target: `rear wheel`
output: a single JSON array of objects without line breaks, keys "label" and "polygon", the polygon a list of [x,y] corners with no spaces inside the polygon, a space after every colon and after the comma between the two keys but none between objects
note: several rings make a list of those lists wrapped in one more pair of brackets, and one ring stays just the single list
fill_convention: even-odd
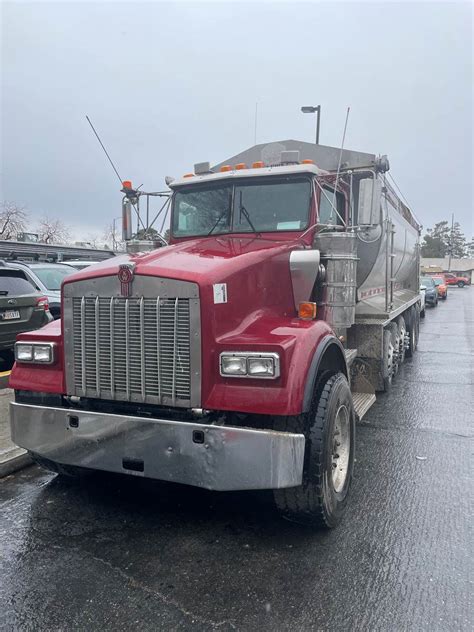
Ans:
[{"label": "rear wheel", "polygon": [[395,349],[393,343],[393,339],[391,331],[388,328],[383,331],[383,361],[382,367],[383,389],[384,392],[388,392],[391,387],[394,374],[394,357]]},{"label": "rear wheel", "polygon": [[285,518],[298,523],[325,528],[334,528],[340,521],[343,514],[352,477],[354,457],[355,417],[350,388],[346,378],[341,372],[334,375],[326,373],[320,377],[315,392],[311,409],[309,413],[297,416],[276,418],[274,429],[280,431],[302,433],[306,436],[305,459],[302,485],[291,488],[274,490],[274,497],[277,508]]},{"label": "rear wheel", "polygon": [[425,318],[426,313],[425,312],[425,306],[420,312],[420,318]]},{"label": "rear wheel", "polygon": [[457,283],[458,287],[463,288],[465,286],[465,282],[464,281],[460,281]]},{"label": "rear wheel", "polygon": [[398,325],[395,321],[392,321],[387,328],[391,333],[393,349],[393,377],[398,373],[400,362],[399,352],[400,340]]},{"label": "rear wheel", "polygon": [[[399,346],[398,365],[401,366],[405,359],[405,344],[407,331],[405,319],[401,315],[397,319],[397,323],[399,335]],[[420,315],[421,318],[421,312]]]},{"label": "rear wheel", "polygon": [[420,316],[419,307],[416,305],[410,308],[405,314],[406,323],[408,334],[408,344],[406,350],[406,356],[411,357],[413,356],[418,344],[419,330],[419,320]]}]

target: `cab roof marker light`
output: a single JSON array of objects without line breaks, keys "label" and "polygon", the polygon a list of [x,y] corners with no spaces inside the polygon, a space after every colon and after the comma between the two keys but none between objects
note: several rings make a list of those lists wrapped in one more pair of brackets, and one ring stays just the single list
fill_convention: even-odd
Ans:
[{"label": "cab roof marker light", "polygon": [[257,161],[252,163],[252,168],[263,168],[265,165],[263,161]]},{"label": "cab roof marker light", "polygon": [[247,165],[244,163],[239,163],[234,166],[235,171],[236,170],[238,170],[247,169]]},{"label": "cab roof marker light", "polygon": [[232,170],[232,169],[231,165],[224,165],[220,167],[220,172],[228,172]]},{"label": "cab roof marker light", "polygon": [[194,177],[195,174],[193,173],[188,173],[186,174],[185,175],[184,173],[183,178],[189,178]]},{"label": "cab roof marker light", "polygon": [[301,159],[301,164],[315,164],[313,160],[309,159],[303,159],[302,161]]}]

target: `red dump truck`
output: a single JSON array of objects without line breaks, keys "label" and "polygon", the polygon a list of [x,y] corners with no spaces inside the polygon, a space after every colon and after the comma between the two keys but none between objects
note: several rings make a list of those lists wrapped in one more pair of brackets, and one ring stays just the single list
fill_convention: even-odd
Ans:
[{"label": "red dump truck", "polygon": [[[416,351],[419,327],[419,223],[387,181],[387,157],[294,141],[255,146],[211,168],[208,163],[197,163],[193,172],[169,182],[171,212],[170,245],[131,240],[128,254],[111,259],[67,277],[62,286],[63,320],[19,337],[10,384],[16,391],[11,407],[12,438],[40,464],[64,475],[91,470],[118,472],[218,490],[272,489],[277,507],[286,518],[315,526],[334,527],[343,515],[352,478],[356,423],[375,401],[377,391],[387,391],[405,359]],[[128,181],[122,190],[126,237],[130,237],[128,214],[140,195]]]}]

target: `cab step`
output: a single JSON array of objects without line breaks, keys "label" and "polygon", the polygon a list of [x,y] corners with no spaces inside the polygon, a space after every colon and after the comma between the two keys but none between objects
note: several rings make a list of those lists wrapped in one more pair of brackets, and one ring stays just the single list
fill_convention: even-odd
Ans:
[{"label": "cab step", "polygon": [[347,366],[350,367],[354,361],[357,356],[357,349],[345,349],[345,354]]},{"label": "cab step", "polygon": [[354,392],[352,395],[353,403],[357,419],[357,422],[361,420],[375,402],[376,400],[376,396],[375,394],[359,392]]}]

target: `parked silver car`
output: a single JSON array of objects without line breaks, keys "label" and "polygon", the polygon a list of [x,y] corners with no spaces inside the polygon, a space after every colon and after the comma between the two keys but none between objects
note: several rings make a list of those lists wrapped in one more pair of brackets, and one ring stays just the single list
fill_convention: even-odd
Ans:
[{"label": "parked silver car", "polygon": [[6,266],[22,272],[22,277],[31,283],[36,289],[48,298],[50,312],[55,319],[59,318],[61,313],[61,299],[60,292],[62,280],[69,275],[77,271],[74,267],[67,264],[40,262],[22,262],[16,261],[5,261]]}]

